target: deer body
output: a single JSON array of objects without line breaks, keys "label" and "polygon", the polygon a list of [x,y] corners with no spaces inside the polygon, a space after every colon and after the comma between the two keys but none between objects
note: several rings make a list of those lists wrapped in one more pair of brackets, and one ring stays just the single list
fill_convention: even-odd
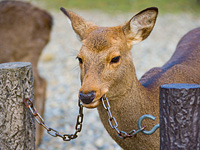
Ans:
[{"label": "deer body", "polygon": [[137,78],[130,50],[132,45],[147,38],[154,26],[158,11],[157,8],[149,8],[137,14],[128,22],[125,25],[113,27],[99,27],[91,23],[89,23],[79,16],[62,8],[60,9],[67,15],[71,22],[74,30],[79,36],[83,44],[77,57],[80,63],[81,73],[81,82],[82,84],[79,93],[79,97],[85,107],[89,108],[93,108],[97,107],[99,115],[104,126],[112,138],[125,150],[154,150],[159,149],[159,132],[157,131],[152,135],[146,135],[139,133],[136,137],[121,139],[118,137],[116,131],[111,128],[108,122],[108,116],[102,105],[100,100],[102,96],[106,95],[110,102],[112,115],[117,119],[119,131],[120,130],[127,132],[137,128],[137,122],[140,117],[145,114],[150,114],[157,117],[157,121],[146,120],[142,123],[147,126],[146,130],[151,129],[154,125],[158,123],[159,113],[159,89],[160,85],[168,83],[200,83],[200,69],[198,68],[200,65],[199,57],[200,53],[200,28],[197,29],[187,34],[179,43],[176,51],[170,60],[162,67],[158,68],[154,68],[147,72],[139,81]]}]

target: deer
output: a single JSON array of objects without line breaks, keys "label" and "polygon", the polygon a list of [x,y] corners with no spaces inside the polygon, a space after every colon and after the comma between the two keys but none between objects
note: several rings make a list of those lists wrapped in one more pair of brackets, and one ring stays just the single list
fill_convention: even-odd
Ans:
[{"label": "deer", "polygon": [[[84,107],[90,109],[97,108],[101,122],[102,122],[105,128],[114,141],[122,148],[126,150],[154,150],[159,149],[160,145],[159,136],[159,131],[157,131],[151,135],[145,135],[139,132],[136,137],[127,138],[123,139],[119,138],[115,130],[112,129],[108,121],[108,115],[102,103],[102,97],[106,96],[109,101],[112,114],[116,119],[118,123],[118,129],[127,132],[133,129],[137,129],[137,122],[140,117],[145,114],[150,114],[158,118],[159,118],[159,88],[161,85],[171,83],[191,83],[200,84],[200,59],[200,28],[194,29],[183,37],[178,44],[174,53],[170,59],[161,67],[156,67],[149,70],[139,80],[137,77],[132,57],[131,50],[133,45],[144,40],[149,36],[155,25],[158,13],[158,8],[154,7],[147,8],[136,14],[128,21],[122,25],[111,27],[104,27],[98,26],[91,22],[89,22],[77,14],[62,7],[61,6],[61,11],[66,15],[74,31],[83,43],[77,56],[80,68],[80,75],[81,85],[78,96]],[[155,124],[159,123],[159,119],[153,121],[149,119],[142,121],[147,130],[151,129]]]},{"label": "deer", "polygon": [[[36,7],[29,3],[17,1],[1,1],[0,4],[0,63],[15,62],[32,62],[34,81],[34,89],[35,105],[42,117],[44,116],[46,95],[46,89],[47,83],[45,79],[39,74],[37,67],[41,53],[44,48],[49,41],[50,37],[50,34],[52,26],[52,18],[50,14],[44,10],[40,9],[41,8]],[[43,128],[36,123],[36,146],[38,146],[42,138]]]}]

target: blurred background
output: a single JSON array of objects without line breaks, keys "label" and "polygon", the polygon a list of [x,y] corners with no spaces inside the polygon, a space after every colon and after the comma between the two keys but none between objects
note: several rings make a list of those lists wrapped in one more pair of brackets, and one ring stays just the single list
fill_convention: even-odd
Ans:
[{"label": "blurred background", "polygon": [[[180,38],[190,30],[200,26],[200,0],[114,0],[24,0],[48,11],[53,17],[54,23],[50,41],[43,51],[39,64],[39,69],[40,73],[48,82],[46,107],[45,110],[45,120],[48,126],[60,131],[60,133],[73,133],[78,111],[77,101],[78,99],[78,91],[80,87],[79,72],[78,62],[75,58],[80,48],[81,44],[77,38],[69,24],[65,15],[60,12],[59,8],[62,7],[76,12],[87,20],[102,26],[113,26],[122,24],[127,21],[138,12],[148,7],[159,7],[159,15],[153,31],[149,37],[144,41],[134,46],[132,50],[134,63],[135,65],[138,78],[139,78],[152,67],[162,66],[170,57],[173,53]],[[64,142],[59,138],[54,138],[45,133],[41,144],[38,149],[41,150],[121,150],[121,148],[110,138],[100,121],[96,109],[89,110],[84,108],[84,120],[82,132],[80,133],[78,138],[69,142]]]},{"label": "blurred background", "polygon": [[100,10],[109,13],[117,13],[121,12],[125,13],[130,12],[139,11],[147,7],[153,6],[157,6],[160,10],[161,13],[182,13],[180,12],[189,13],[196,13],[200,12],[199,5],[199,0],[189,0],[191,1],[185,0],[175,0],[177,1],[171,0],[122,0],[94,0],[44,0],[29,0],[32,1],[36,1],[44,6],[45,6],[45,8],[57,10],[61,5],[64,7],[72,9],[73,8],[83,10]]}]

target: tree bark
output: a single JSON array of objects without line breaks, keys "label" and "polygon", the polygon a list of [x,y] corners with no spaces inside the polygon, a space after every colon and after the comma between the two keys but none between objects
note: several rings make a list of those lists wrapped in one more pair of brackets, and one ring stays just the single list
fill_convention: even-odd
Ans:
[{"label": "tree bark", "polygon": [[0,64],[0,150],[35,150],[35,122],[33,117],[31,113],[25,106],[23,102],[25,98],[29,98],[34,99],[33,84],[33,78],[32,67],[31,63],[17,62],[13,63],[8,63]]},{"label": "tree bark", "polygon": [[165,84],[167,85],[162,85],[160,89],[160,149],[163,150],[200,150],[200,85],[192,84]]}]

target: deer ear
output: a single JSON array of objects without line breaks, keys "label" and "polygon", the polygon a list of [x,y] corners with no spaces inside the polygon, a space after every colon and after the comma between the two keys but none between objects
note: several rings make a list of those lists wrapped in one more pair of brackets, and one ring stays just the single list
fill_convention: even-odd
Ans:
[{"label": "deer ear", "polygon": [[150,7],[152,8],[148,8],[140,12],[133,17],[123,26],[122,27],[125,35],[127,39],[128,45],[131,46],[133,45],[131,44],[135,44],[147,38],[151,32],[155,24],[158,12],[158,8],[154,7]]},{"label": "deer ear", "polygon": [[65,10],[62,6],[60,9],[68,18],[71,23],[72,27],[75,32],[79,37],[81,41],[83,40],[86,34],[90,28],[96,26],[92,24],[93,23],[88,22],[80,16],[70,11]]}]

